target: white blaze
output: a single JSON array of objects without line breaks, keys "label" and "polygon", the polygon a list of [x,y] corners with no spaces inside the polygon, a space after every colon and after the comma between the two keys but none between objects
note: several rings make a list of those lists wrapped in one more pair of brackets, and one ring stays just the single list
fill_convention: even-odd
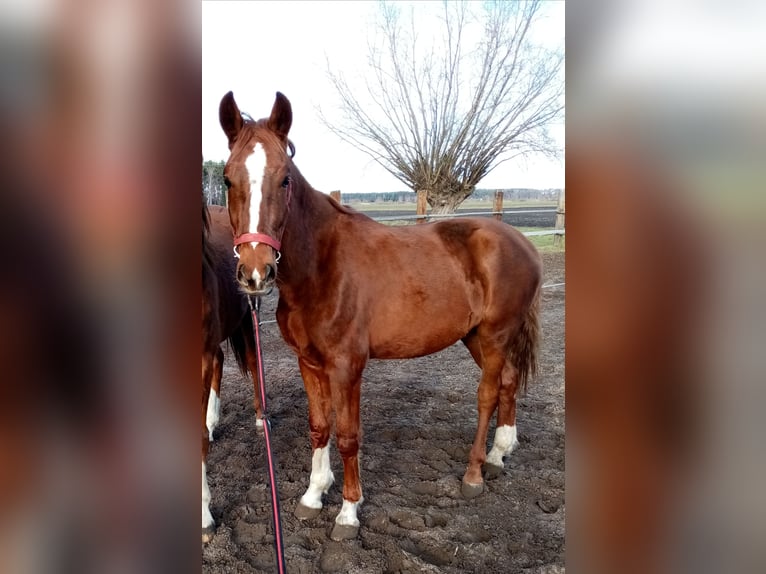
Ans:
[{"label": "white blaze", "polygon": [[517,432],[516,425],[511,426],[507,425],[503,425],[496,430],[493,446],[486,459],[487,463],[502,467],[503,465],[503,456],[509,454],[518,443],[517,438]]},{"label": "white blaze", "polygon": [[309,508],[322,509],[322,494],[326,493],[334,481],[334,476],[331,470],[329,455],[329,444],[323,448],[319,448],[315,449],[312,457],[312,468],[309,487],[301,499],[301,504]]},{"label": "white blaze", "polygon": [[[256,143],[253,153],[249,156],[245,163],[248,174],[250,186],[249,211],[249,220],[248,233],[257,233],[262,195],[262,186],[264,179],[266,164],[266,156],[264,148],[260,143]],[[257,271],[253,270],[253,279],[257,281],[261,279]],[[254,249],[258,242],[249,242]]]}]

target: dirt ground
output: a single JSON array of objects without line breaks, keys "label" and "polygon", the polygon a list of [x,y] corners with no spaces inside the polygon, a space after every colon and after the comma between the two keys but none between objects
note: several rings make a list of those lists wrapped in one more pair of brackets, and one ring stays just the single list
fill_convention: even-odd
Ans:
[{"label": "dirt ground", "polygon": [[[276,460],[287,568],[290,573],[343,572],[348,574],[402,572],[551,573],[564,571],[564,287],[544,288],[542,319],[543,334],[539,372],[517,407],[519,445],[506,461],[504,474],[485,483],[485,492],[473,500],[464,500],[459,491],[476,425],[476,389],[480,372],[462,343],[420,360],[369,361],[363,382],[361,476],[365,499],[359,513],[361,528],[357,540],[336,543],[328,537],[342,502],[342,464],[333,445],[331,461],[336,481],[318,518],[301,523],[292,513],[308,485],[311,462],[306,399],[295,358],[273,323],[262,326],[268,402]],[[219,527],[213,539],[202,548],[203,573],[276,572],[276,566],[263,436],[256,432],[251,381],[241,376],[228,357],[222,387],[221,421],[208,460],[212,513]],[[564,282],[564,252],[543,254],[546,284]],[[274,319],[276,294],[264,299],[261,320]],[[494,436],[494,417],[488,439]]]}]

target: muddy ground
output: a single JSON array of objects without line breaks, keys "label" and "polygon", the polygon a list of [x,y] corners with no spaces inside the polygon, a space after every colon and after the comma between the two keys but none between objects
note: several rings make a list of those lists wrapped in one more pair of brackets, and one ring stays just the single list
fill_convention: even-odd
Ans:
[{"label": "muddy ground", "polygon": [[[504,475],[486,482],[485,493],[472,500],[464,500],[459,491],[476,425],[476,388],[480,371],[461,342],[427,358],[397,361],[371,361],[366,370],[362,390],[362,441],[361,475],[365,499],[360,511],[361,530],[356,540],[336,543],[328,537],[342,501],[342,465],[334,445],[331,458],[336,481],[318,518],[301,523],[292,514],[309,481],[311,454],[308,436],[307,403],[295,357],[282,340],[275,323],[262,326],[267,386],[283,523],[287,569],[291,573],[332,572],[356,573],[413,572],[540,573],[564,572],[564,288],[544,289],[542,318],[543,334],[539,374],[517,406],[519,445],[506,461]],[[202,549],[203,573],[276,572],[263,437],[256,432],[250,381],[242,377],[229,357],[224,373],[221,421],[208,460],[212,513],[219,526],[213,540]],[[564,282],[564,253],[544,253],[545,284]],[[276,298],[273,294],[263,301],[262,320],[273,319]],[[494,437],[494,419],[488,437]]]}]

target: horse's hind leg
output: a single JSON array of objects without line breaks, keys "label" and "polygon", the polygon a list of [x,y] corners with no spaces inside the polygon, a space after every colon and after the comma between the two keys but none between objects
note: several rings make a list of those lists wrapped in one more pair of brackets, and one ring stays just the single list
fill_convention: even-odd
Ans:
[{"label": "horse's hind leg", "polygon": [[206,424],[209,435],[209,441],[213,443],[214,437],[214,429],[217,427],[220,420],[220,389],[223,371],[224,355],[222,350],[219,346],[212,361],[211,380],[209,391],[209,397],[207,405]]},{"label": "horse's hind leg", "polygon": [[499,402],[501,374],[506,361],[505,353],[487,341],[479,341],[475,334],[463,340],[475,358],[482,368],[482,374],[478,390],[478,420],[475,438],[469,456],[469,463],[463,479],[462,492],[466,498],[472,498],[479,495],[483,489],[482,466],[486,459],[486,443],[490,419]]},{"label": "horse's hind leg", "polygon": [[490,479],[501,474],[504,466],[503,457],[511,453],[514,448],[518,443],[517,439],[516,418],[516,393],[518,386],[518,371],[507,358],[502,371],[498,405],[496,430],[492,448],[487,456],[485,467],[485,476]]},{"label": "horse's hind leg", "polygon": [[517,328],[511,330],[512,336],[509,342],[505,364],[502,370],[496,432],[492,448],[487,458],[486,473],[489,477],[499,474],[503,468],[503,457],[509,454],[517,444],[516,413],[516,395],[519,387],[525,387],[529,374],[535,374],[539,333],[539,281],[537,290]]},{"label": "horse's hind leg", "polygon": [[[496,430],[492,449],[488,455],[484,467],[485,478],[495,478],[503,471],[503,457],[508,455],[518,443],[515,423],[516,409],[516,392],[518,384],[518,372],[507,358],[501,373],[498,401]],[[463,341],[477,364],[481,369],[483,365],[481,349],[478,338],[474,331],[463,339]]]}]

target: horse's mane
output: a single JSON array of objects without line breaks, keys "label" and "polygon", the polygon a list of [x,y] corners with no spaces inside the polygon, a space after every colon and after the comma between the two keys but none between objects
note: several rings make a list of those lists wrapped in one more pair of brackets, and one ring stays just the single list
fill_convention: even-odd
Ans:
[{"label": "horse's mane", "polygon": [[204,241],[209,233],[210,225],[209,213],[203,197],[202,202],[202,214],[203,236]]},{"label": "horse's mane", "polygon": [[331,204],[336,211],[349,215],[368,217],[366,215],[352,208],[342,204],[336,201],[329,195],[323,194]]},{"label": "horse's mane", "polygon": [[206,266],[212,266],[212,256],[213,258],[212,248],[209,241],[210,223],[210,218],[208,210],[203,197],[202,202],[202,247],[203,273]]}]

